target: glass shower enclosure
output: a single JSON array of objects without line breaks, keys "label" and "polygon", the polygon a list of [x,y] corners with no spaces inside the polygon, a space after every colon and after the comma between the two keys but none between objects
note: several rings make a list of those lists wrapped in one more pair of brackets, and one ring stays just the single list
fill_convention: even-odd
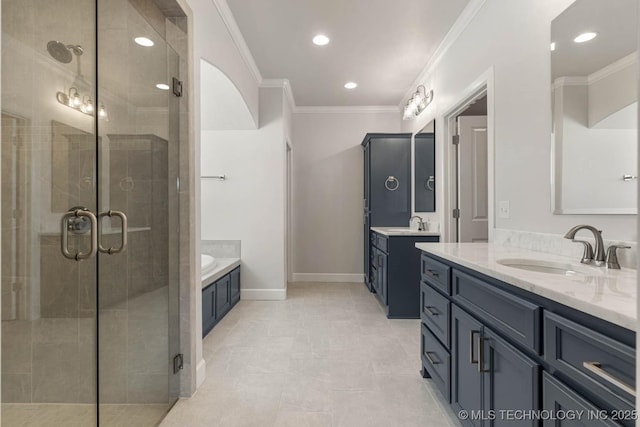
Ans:
[{"label": "glass shower enclosure", "polygon": [[181,58],[175,49],[186,37],[186,17],[166,15],[168,1],[140,0],[1,0],[1,208],[1,425],[50,426],[156,425],[175,401],[179,391],[179,145],[185,103],[181,103]]}]

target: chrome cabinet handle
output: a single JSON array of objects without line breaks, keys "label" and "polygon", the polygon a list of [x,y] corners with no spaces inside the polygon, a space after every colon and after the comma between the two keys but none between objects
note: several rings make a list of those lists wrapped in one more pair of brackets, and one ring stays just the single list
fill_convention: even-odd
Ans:
[{"label": "chrome cabinet handle", "polygon": [[480,330],[471,330],[470,335],[470,363],[473,364],[477,364],[478,360],[475,359],[474,352],[474,337],[476,334],[480,334]]},{"label": "chrome cabinet handle", "polygon": [[635,397],[636,395],[636,391],[633,387],[616,377],[602,369],[600,362],[592,361],[585,361],[582,366],[599,377],[629,394]]},{"label": "chrome cabinet handle", "polygon": [[[94,255],[98,248],[97,225],[97,219],[95,215],[86,208],[77,208],[79,209],[74,209],[64,214],[61,221],[61,251],[64,257],[70,259],[78,261],[90,258]],[[70,253],[68,247],[68,242],[69,220],[72,218],[88,218],[90,222],[90,248],[89,252],[85,253],[79,251],[74,254]]]},{"label": "chrome cabinet handle", "polygon": [[425,268],[425,273],[427,273],[429,275],[434,277],[438,277],[439,275],[436,271],[427,268],[426,270]]},{"label": "chrome cabinet handle", "polygon": [[490,372],[490,369],[484,369],[485,360],[484,359],[484,342],[489,340],[488,338],[480,336],[478,342],[478,372],[483,373]]},{"label": "chrome cabinet handle", "polygon": [[432,354],[434,353],[426,351],[424,353],[427,358],[432,365],[436,365],[442,363],[438,360],[433,358]]},{"label": "chrome cabinet handle", "polygon": [[429,312],[427,313],[430,314],[432,316],[436,316],[440,314],[434,307],[430,306],[425,306],[425,310]]},{"label": "chrome cabinet handle", "polygon": [[[101,253],[106,253],[110,255],[115,254],[122,252],[126,249],[128,242],[128,221],[126,216],[123,212],[119,211],[109,210],[108,212],[104,212],[99,214],[100,222],[100,228],[98,236],[98,248]],[[114,247],[104,248],[102,245],[102,220],[105,216],[112,217],[116,217],[120,218],[121,222],[121,243],[119,247],[115,248]]]}]

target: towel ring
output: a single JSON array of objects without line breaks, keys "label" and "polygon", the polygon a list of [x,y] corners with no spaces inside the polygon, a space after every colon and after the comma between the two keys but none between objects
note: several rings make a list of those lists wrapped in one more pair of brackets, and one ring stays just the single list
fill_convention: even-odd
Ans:
[{"label": "towel ring", "polygon": [[[393,176],[390,176],[386,179],[385,184],[385,188],[390,191],[394,191],[398,189],[400,184],[399,185],[399,180]],[[392,186],[395,181],[395,186],[392,187]]]},{"label": "towel ring", "polygon": [[430,177],[426,180],[424,185],[427,190],[430,191],[434,191],[434,188],[432,184],[433,183],[435,182],[435,177],[433,176],[428,176]]}]

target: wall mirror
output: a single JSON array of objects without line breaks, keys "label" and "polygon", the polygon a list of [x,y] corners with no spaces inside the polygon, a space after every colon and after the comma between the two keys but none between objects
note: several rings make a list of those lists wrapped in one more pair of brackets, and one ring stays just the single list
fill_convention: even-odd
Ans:
[{"label": "wall mirror", "polygon": [[638,89],[637,84],[638,66],[637,43],[638,13],[636,0],[578,0],[552,21],[551,28],[552,144],[552,209],[555,214],[637,214],[637,113]]},{"label": "wall mirror", "polygon": [[431,121],[421,132],[415,135],[414,178],[414,199],[415,201],[414,212],[435,212],[435,122]]}]

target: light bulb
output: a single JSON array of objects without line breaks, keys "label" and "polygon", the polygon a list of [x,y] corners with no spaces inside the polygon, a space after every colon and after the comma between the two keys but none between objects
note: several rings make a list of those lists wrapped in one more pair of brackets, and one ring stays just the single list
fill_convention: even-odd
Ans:
[{"label": "light bulb", "polygon": [[94,107],[92,102],[90,98],[89,98],[84,105],[84,109],[86,113],[92,114],[94,111]]},{"label": "light bulb", "polygon": [[103,119],[107,119],[108,117],[108,115],[106,109],[105,109],[103,104],[101,104],[98,114],[99,118]]}]

